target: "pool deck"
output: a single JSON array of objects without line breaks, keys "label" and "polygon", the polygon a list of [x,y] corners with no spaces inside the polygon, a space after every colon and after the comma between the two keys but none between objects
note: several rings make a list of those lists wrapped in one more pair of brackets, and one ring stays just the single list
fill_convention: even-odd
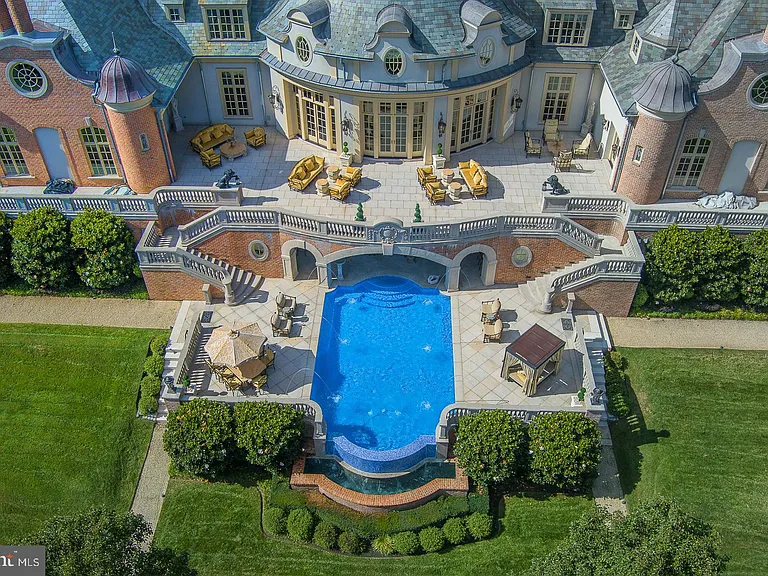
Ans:
[{"label": "pool deck", "polygon": [[[535,311],[516,286],[490,288],[450,293],[452,313],[455,390],[455,401],[485,404],[500,404],[530,409],[556,410],[570,407],[572,397],[582,385],[582,355],[574,346],[575,332],[563,330],[561,318],[573,318],[569,312],[543,314]],[[195,356],[190,378],[196,397],[207,397],[230,402],[246,401],[256,395],[261,399],[280,398],[310,398],[314,367],[325,295],[328,289],[318,285],[315,280],[295,281],[280,279],[265,279],[259,291],[246,303],[236,306],[214,304],[210,327],[237,322],[256,322],[268,338],[268,344],[276,353],[275,366],[268,371],[269,380],[265,391],[229,392],[208,373],[204,362],[206,355],[203,347],[213,327],[204,328]],[[564,340],[566,344],[560,372],[543,381],[534,397],[525,396],[517,384],[503,380],[500,375],[505,347],[537,322]],[[297,297],[298,304],[291,337],[272,337],[270,319],[275,310],[274,298],[279,291]],[[481,302],[496,298],[501,300],[504,332],[500,342],[484,343],[480,315]],[[177,320],[190,325],[205,307],[204,303],[194,303],[188,307],[186,318]]]}]

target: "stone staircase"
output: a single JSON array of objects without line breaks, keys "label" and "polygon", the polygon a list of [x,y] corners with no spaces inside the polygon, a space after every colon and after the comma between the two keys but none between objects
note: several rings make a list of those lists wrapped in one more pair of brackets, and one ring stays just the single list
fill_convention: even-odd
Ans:
[{"label": "stone staircase", "polygon": [[556,269],[542,276],[533,279],[519,286],[520,291],[529,303],[535,306],[536,310],[544,312],[549,312],[550,310],[544,309],[543,305],[546,300],[548,289],[552,284],[554,277],[562,274],[566,274],[571,271],[576,270],[584,266],[585,261],[581,261],[570,265]]},{"label": "stone staircase", "polygon": [[233,303],[238,304],[244,301],[254,293],[259,287],[263,281],[263,277],[250,271],[246,271],[238,267],[216,258],[203,253],[193,247],[186,250],[194,255],[214,265],[225,269],[230,275],[232,279],[232,289],[234,294]]}]

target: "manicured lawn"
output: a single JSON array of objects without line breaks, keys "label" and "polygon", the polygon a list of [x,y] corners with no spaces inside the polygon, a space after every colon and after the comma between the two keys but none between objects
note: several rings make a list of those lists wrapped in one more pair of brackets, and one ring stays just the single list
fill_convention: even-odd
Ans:
[{"label": "manicured lawn", "polygon": [[768,453],[768,353],[719,350],[620,349],[629,362],[628,373],[636,399],[630,420],[612,425],[613,439],[622,482],[630,507],[655,495],[675,497],[687,510],[714,524],[723,536],[725,550],[732,558],[728,566],[728,575],[768,574]]},{"label": "manicured lawn", "polygon": [[53,515],[73,512],[94,506],[106,506],[128,511],[151,434],[152,423],[135,418],[137,393],[149,339],[160,331],[44,325],[0,324],[0,490],[0,543],[12,544],[20,536],[39,527],[43,520]]},{"label": "manicured lawn", "polygon": [[261,501],[257,488],[225,483],[208,484],[192,480],[173,479],[169,485],[155,539],[158,545],[190,551],[191,565],[199,571],[200,576],[276,575],[339,576],[348,574],[442,576],[479,576],[519,574],[529,568],[532,558],[544,553],[566,535],[569,524],[593,505],[587,498],[557,496],[539,500],[521,497],[508,498],[504,509],[503,532],[494,539],[453,549],[444,553],[405,558],[363,558],[334,554],[265,537],[259,528]]}]

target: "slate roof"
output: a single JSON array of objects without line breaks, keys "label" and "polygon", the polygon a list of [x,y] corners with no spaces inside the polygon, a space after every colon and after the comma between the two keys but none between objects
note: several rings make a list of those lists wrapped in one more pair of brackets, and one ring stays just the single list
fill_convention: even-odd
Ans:
[{"label": "slate roof", "polygon": [[99,3],[98,9],[94,9],[94,0],[26,0],[31,17],[69,31],[73,42],[73,52],[78,64],[88,73],[97,73],[105,61],[112,56],[112,39],[110,33],[114,33],[117,45],[123,49],[123,54],[140,64],[159,86],[155,98],[160,105],[167,104],[193,58],[177,42],[173,42],[164,31],[153,23],[135,0],[110,0]]},{"label": "slate roof", "polygon": [[[764,31],[768,20],[768,0],[701,0],[694,3],[687,0],[665,0],[650,11],[648,18],[636,27],[641,36],[651,30],[657,35],[660,29],[649,25],[661,21],[660,14],[668,14],[670,4],[679,4],[678,10],[697,11],[690,21],[696,23],[696,27],[686,26],[680,27],[681,47],[678,63],[691,73],[695,88],[713,76],[722,62],[724,41]],[[611,48],[601,61],[601,67],[612,91],[622,111],[629,116],[637,113],[632,93],[645,78],[654,65],[670,56],[677,45],[677,36],[670,44],[670,49],[656,47],[649,43],[643,43],[639,63],[634,63],[628,54],[633,33],[629,32],[626,38]]]},{"label": "slate roof", "polygon": [[[414,55],[414,60],[424,60],[473,55],[476,49],[461,44],[466,33],[460,16],[462,0],[420,0],[409,2],[399,2],[406,8],[413,23],[413,41],[422,51]],[[377,17],[381,10],[394,2],[390,0],[329,0],[331,14],[325,44],[316,47],[315,52],[357,59],[373,59],[373,54],[366,46],[377,27]],[[531,36],[535,31],[515,3],[504,0],[484,0],[484,4],[500,13],[508,44],[517,43]],[[279,0],[261,23],[260,31],[279,42],[286,40],[288,27],[286,18],[288,11],[301,5],[302,0]]]}]

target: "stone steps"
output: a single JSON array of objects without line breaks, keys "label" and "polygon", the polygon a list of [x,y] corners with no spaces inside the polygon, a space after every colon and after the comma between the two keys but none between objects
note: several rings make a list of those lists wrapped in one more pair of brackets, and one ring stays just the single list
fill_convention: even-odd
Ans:
[{"label": "stone steps", "polygon": [[189,252],[196,256],[224,269],[232,276],[232,287],[234,295],[233,303],[238,304],[244,301],[254,293],[259,287],[263,281],[263,277],[251,271],[247,271],[224,261],[201,252],[193,248],[189,248]]}]

